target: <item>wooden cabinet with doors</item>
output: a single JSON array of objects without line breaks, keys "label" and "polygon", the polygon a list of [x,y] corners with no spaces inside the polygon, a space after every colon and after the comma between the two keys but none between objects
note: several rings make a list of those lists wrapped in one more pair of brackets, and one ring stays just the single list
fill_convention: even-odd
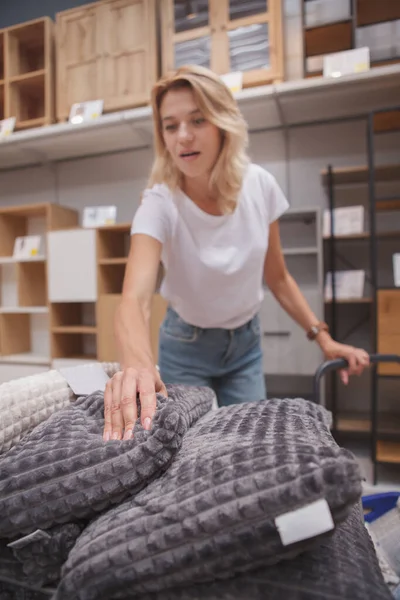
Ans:
[{"label": "wooden cabinet with doors", "polygon": [[197,64],[211,69],[220,75],[235,71],[243,71],[243,83],[244,87],[284,80],[282,11],[281,0],[250,0],[246,2],[238,0],[163,0],[161,7],[162,41],[162,68],[163,74],[185,64]]},{"label": "wooden cabinet with doors", "polygon": [[104,112],[111,112],[147,104],[150,99],[151,88],[158,77],[155,0],[99,0],[98,2],[57,13],[57,117],[59,121],[67,120],[73,103],[99,99],[104,99]]}]

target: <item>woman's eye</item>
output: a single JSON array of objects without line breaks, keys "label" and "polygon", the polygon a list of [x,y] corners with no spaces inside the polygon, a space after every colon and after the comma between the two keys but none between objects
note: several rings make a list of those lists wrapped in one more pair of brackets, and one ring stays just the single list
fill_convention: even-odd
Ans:
[{"label": "woman's eye", "polygon": [[166,125],[165,128],[166,131],[174,131],[176,129],[176,125],[170,124],[172,125]]},{"label": "woman's eye", "polygon": [[194,123],[197,125],[200,125],[204,123],[205,121],[206,120],[202,117],[201,117],[194,119]]}]

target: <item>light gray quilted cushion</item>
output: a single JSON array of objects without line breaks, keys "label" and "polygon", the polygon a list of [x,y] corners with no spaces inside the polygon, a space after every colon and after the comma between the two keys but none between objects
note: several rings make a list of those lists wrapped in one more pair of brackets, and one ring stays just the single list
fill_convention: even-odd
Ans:
[{"label": "light gray quilted cushion", "polygon": [[[30,431],[39,424],[47,420],[50,415],[67,406],[76,398],[65,379],[57,370],[53,369],[47,372],[20,378],[0,384],[0,455],[14,446]],[[101,363],[107,374],[111,377],[118,368],[118,363]]]},{"label": "light gray quilted cushion", "polygon": [[323,539],[319,536],[284,546],[274,521],[277,516],[302,507],[319,499],[326,499],[336,525],[346,518],[361,495],[361,476],[357,462],[351,453],[338,447],[329,430],[329,414],[321,407],[297,398],[297,400],[272,400],[225,407],[206,414],[185,433],[182,446],[163,475],[152,482],[135,497],[108,511],[90,524],[78,539],[64,567],[62,580],[55,600],[138,598],[147,593],[165,593],[170,589],[232,576],[294,556]]}]

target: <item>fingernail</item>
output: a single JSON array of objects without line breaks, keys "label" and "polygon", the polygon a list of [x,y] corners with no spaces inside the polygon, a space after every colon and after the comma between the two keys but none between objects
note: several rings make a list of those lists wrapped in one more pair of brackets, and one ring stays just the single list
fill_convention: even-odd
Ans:
[{"label": "fingernail", "polygon": [[107,431],[104,435],[103,440],[105,441],[109,441],[110,437],[109,431],[108,433]]},{"label": "fingernail", "polygon": [[124,440],[128,440],[132,438],[132,430],[127,430],[124,435]]},{"label": "fingernail", "polygon": [[118,432],[115,432],[112,437],[113,440],[117,440],[119,437]]},{"label": "fingernail", "polygon": [[149,417],[145,417],[143,425],[145,430],[150,430],[151,424],[151,419]]}]

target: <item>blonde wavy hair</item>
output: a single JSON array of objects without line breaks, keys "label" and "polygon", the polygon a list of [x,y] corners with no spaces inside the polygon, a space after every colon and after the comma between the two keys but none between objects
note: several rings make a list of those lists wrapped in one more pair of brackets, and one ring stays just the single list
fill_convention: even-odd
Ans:
[{"label": "blonde wavy hair", "polygon": [[218,206],[223,213],[230,213],[235,210],[242,185],[244,172],[249,162],[247,153],[248,143],[248,132],[247,125],[230,90],[218,76],[208,69],[198,66],[187,65],[181,67],[172,73],[161,78],[153,87],[151,100],[154,122],[155,158],[149,177],[148,188],[158,183],[165,183],[172,191],[182,186],[183,176],[174,162],[165,145],[160,114],[161,103],[168,90],[189,87],[193,91],[196,103],[206,119],[220,129],[222,140],[220,153],[211,173],[210,182],[210,190],[218,199]]}]

